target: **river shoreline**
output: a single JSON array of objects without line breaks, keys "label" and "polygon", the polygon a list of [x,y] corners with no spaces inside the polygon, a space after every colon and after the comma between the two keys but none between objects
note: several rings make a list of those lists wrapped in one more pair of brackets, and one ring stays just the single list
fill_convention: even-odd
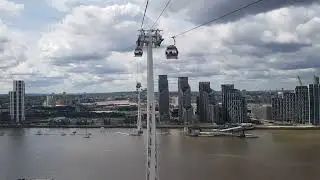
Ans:
[{"label": "river shoreline", "polygon": [[257,130],[320,130],[320,126],[272,126],[258,125],[260,126],[255,126],[254,129]]},{"label": "river shoreline", "polygon": [[[136,125],[0,125],[0,128],[102,128],[100,127],[109,128],[136,128]],[[252,129],[259,130],[320,130],[320,126],[273,126],[261,125],[257,125]],[[185,125],[158,125],[157,128],[160,129],[183,129]],[[205,125],[199,125],[201,126],[197,126],[201,129],[211,129],[216,128],[219,126]],[[146,128],[145,125],[144,128]]]}]

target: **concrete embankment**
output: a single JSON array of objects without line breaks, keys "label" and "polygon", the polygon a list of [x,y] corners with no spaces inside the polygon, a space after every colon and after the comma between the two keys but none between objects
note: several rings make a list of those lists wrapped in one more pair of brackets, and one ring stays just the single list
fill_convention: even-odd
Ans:
[{"label": "concrete embankment", "polygon": [[261,129],[259,130],[265,130],[263,129],[268,130],[320,130],[320,126],[302,126],[304,125],[298,126],[273,126],[261,125],[257,125],[253,128],[257,130]]}]

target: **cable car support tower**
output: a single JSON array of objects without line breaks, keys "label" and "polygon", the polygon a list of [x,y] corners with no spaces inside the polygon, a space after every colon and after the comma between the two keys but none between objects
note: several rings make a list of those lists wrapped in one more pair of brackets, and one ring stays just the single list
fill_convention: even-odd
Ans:
[{"label": "cable car support tower", "polygon": [[160,34],[160,30],[156,29],[145,30],[141,29],[137,42],[137,46],[134,52],[135,57],[141,57],[143,54],[143,47],[147,47],[147,163],[146,180],[158,180],[157,171],[157,153],[156,132],[155,109],[154,87],[153,66],[153,53],[152,49],[160,46],[163,40],[162,36]]},{"label": "cable car support tower", "polygon": [[139,82],[138,81],[136,86],[137,96],[138,104],[137,119],[137,130],[136,134],[138,135],[142,135],[143,133],[142,127],[141,112],[141,83]]},{"label": "cable car support tower", "polygon": [[[159,29],[153,29],[154,25],[159,19],[162,14],[167,7],[171,0],[169,0],[159,16],[152,27],[148,30],[143,30],[143,24],[147,9],[149,0],[147,0],[141,25],[140,33],[138,37],[136,49],[134,51],[134,57],[142,57],[143,53],[143,47],[147,47],[147,165],[146,180],[158,180],[157,171],[157,155],[156,132],[155,109],[154,88],[153,65],[153,56],[152,47],[159,47],[164,39],[161,37]],[[182,35],[208,24],[219,20],[224,18],[237,12],[264,1],[265,0],[256,0],[256,1],[229,12],[221,16],[182,32],[173,36],[174,44],[167,47],[165,53],[167,59],[178,59],[178,54],[179,54],[176,44],[175,38]]]}]

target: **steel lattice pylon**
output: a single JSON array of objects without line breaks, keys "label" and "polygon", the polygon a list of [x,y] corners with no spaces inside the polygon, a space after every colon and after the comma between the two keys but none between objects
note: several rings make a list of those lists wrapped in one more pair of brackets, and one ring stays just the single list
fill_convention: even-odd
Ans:
[{"label": "steel lattice pylon", "polygon": [[137,135],[141,135],[143,132],[142,127],[141,112],[141,83],[139,82],[138,81],[136,86],[138,103],[137,120]]}]

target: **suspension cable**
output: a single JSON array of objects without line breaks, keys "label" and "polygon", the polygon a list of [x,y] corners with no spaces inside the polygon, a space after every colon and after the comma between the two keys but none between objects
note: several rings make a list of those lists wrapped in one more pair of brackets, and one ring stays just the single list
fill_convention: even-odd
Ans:
[{"label": "suspension cable", "polygon": [[183,35],[196,29],[203,26],[213,22],[216,21],[217,21],[231,15],[244,9],[249,8],[249,7],[262,2],[263,1],[265,0],[259,0],[255,1],[251,3],[234,10],[227,13],[217,18],[211,20],[202,24],[196,26],[192,28],[182,32],[171,37],[175,37]]},{"label": "suspension cable", "polygon": [[168,6],[170,4],[171,0],[168,0],[165,6],[162,10],[160,14],[154,22],[155,23],[151,26],[150,30],[151,29],[155,26],[157,22],[160,18]]},{"label": "suspension cable", "polygon": [[148,7],[149,1],[149,0],[146,1],[146,6],[145,7],[143,16],[141,24],[141,30],[143,27],[143,25],[146,13]]}]

